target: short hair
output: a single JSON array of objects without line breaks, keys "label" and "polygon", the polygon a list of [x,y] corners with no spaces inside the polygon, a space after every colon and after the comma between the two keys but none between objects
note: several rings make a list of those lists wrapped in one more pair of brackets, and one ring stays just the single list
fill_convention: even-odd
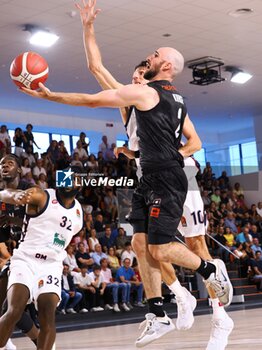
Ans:
[{"label": "short hair", "polygon": [[33,129],[32,123],[31,125],[30,123],[26,125],[26,130],[28,127],[32,127],[30,128]]},{"label": "short hair", "polygon": [[93,271],[100,270],[101,270],[101,266],[97,264],[94,264],[93,267]]},{"label": "short hair", "polygon": [[8,154],[1,159],[8,158],[14,160],[19,168],[21,168],[21,159],[19,157],[12,153]]},{"label": "short hair", "polygon": [[127,247],[131,245],[131,243],[132,242],[128,241],[126,242],[125,242],[124,246]]},{"label": "short hair", "polygon": [[147,61],[142,61],[137,65],[136,65],[134,70],[135,70],[141,67],[147,67]]}]

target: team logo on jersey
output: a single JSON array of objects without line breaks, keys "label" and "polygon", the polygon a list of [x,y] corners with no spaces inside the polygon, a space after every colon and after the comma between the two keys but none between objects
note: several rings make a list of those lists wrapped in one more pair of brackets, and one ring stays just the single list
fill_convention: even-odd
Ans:
[{"label": "team logo on jersey", "polygon": [[63,249],[64,248],[66,244],[66,240],[62,234],[56,233],[55,232],[53,243],[53,245],[58,246],[58,247]]},{"label": "team logo on jersey", "polygon": [[154,207],[153,206],[150,213],[150,217],[153,217],[158,218],[160,213],[160,208]]},{"label": "team logo on jersey", "polygon": [[73,176],[74,172],[69,169],[68,171],[58,170],[56,172],[56,187],[73,187]]},{"label": "team logo on jersey", "polygon": [[159,198],[155,199],[154,198],[153,205],[154,206],[158,206],[159,207],[161,203],[161,199]]},{"label": "team logo on jersey", "polygon": [[80,217],[81,213],[80,215],[80,210],[78,209],[76,209],[76,213],[77,217]]},{"label": "team logo on jersey", "polygon": [[185,217],[183,215],[181,218],[181,223],[182,227],[187,227],[187,222]]},{"label": "team logo on jersey", "polygon": [[183,97],[180,95],[176,94],[172,94],[175,101],[179,103],[184,104]]},{"label": "team logo on jersey", "polygon": [[40,288],[44,286],[44,281],[43,280],[39,280],[38,284],[38,288]]}]

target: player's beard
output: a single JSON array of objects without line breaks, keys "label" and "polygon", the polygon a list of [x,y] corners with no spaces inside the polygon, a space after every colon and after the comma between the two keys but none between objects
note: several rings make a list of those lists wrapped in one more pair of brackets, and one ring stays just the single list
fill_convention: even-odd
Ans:
[{"label": "player's beard", "polygon": [[160,68],[163,62],[160,62],[157,66],[150,68],[149,69],[145,71],[144,75],[144,79],[148,80],[152,80],[160,71]]},{"label": "player's beard", "polygon": [[65,188],[61,187],[57,189],[57,190],[61,197],[65,198],[66,199],[71,198],[76,196],[80,190],[80,188],[73,188],[69,191],[66,191]]}]

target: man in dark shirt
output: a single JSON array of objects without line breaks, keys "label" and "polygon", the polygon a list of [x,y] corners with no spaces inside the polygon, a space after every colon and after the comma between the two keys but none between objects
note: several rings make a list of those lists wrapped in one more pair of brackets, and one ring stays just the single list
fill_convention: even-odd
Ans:
[{"label": "man in dark shirt", "polygon": [[253,279],[255,282],[260,283],[259,285],[259,289],[262,290],[262,255],[260,251],[256,251],[255,255],[255,259],[252,259],[251,262],[251,267],[253,271],[254,274]]},{"label": "man in dark shirt", "polygon": [[105,235],[100,238],[99,241],[102,247],[103,252],[107,253],[109,249],[109,248],[113,247],[115,250],[116,246],[116,240],[114,236],[112,234],[111,229],[110,227],[106,227],[105,231]]},{"label": "man in dark shirt", "polygon": [[90,256],[88,252],[86,250],[84,243],[80,242],[78,244],[78,249],[76,252],[75,256],[77,263],[77,264],[80,269],[83,267],[89,268],[93,265],[94,261],[93,260]]}]

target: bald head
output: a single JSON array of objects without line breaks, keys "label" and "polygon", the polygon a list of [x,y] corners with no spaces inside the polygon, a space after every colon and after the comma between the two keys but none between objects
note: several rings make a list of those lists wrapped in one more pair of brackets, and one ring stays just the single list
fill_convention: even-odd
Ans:
[{"label": "bald head", "polygon": [[170,47],[161,47],[152,54],[147,57],[148,69],[145,73],[144,76],[145,79],[151,80],[155,78],[158,79],[162,79],[173,80],[177,75],[181,73],[184,67],[184,59],[181,53],[175,49]]}]

